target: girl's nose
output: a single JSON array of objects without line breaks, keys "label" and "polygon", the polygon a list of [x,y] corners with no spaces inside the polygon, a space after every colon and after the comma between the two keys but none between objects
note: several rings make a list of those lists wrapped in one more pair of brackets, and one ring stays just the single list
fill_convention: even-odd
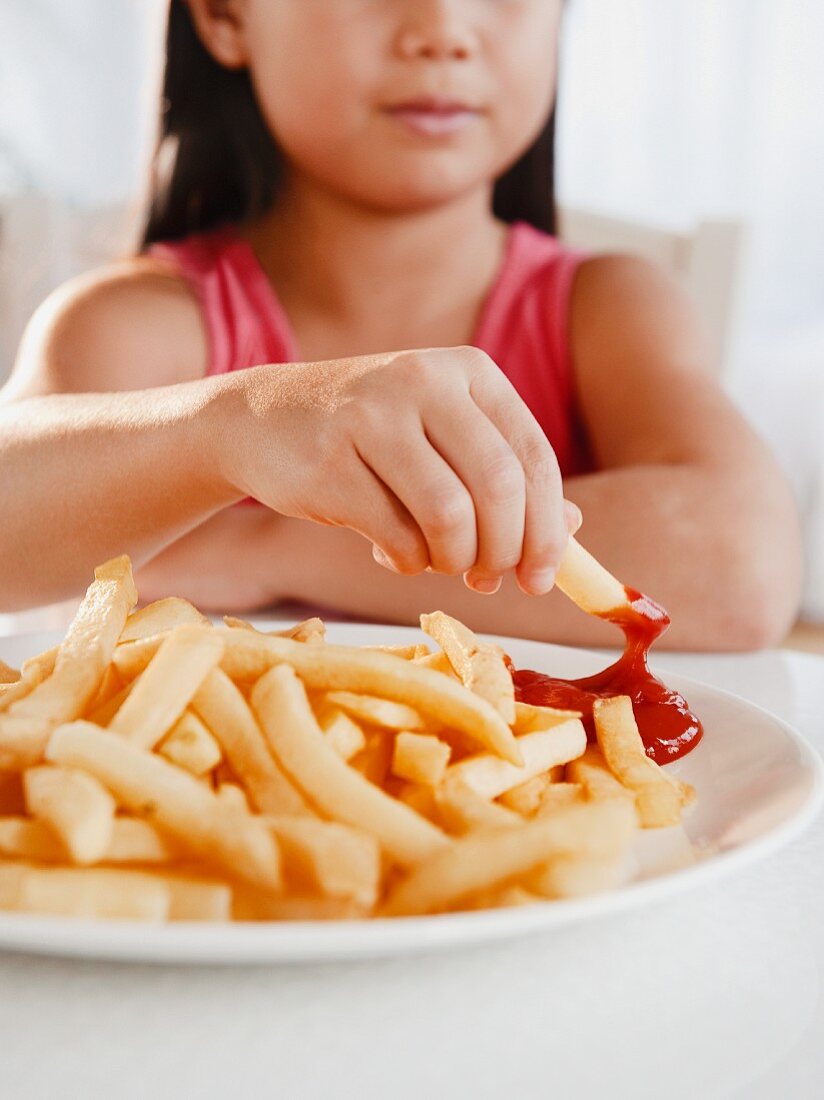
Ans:
[{"label": "girl's nose", "polygon": [[461,7],[452,0],[417,0],[408,6],[409,13],[398,33],[397,46],[399,54],[406,59],[449,60],[464,60],[470,57],[474,49],[473,32],[466,19],[455,9]]}]

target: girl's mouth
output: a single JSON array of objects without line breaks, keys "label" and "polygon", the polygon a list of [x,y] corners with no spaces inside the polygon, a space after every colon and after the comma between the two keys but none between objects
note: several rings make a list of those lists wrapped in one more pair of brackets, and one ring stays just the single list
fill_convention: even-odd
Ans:
[{"label": "girl's mouth", "polygon": [[479,117],[480,112],[476,109],[459,102],[426,98],[406,102],[387,108],[386,113],[411,131],[426,136],[452,135],[462,131]]}]

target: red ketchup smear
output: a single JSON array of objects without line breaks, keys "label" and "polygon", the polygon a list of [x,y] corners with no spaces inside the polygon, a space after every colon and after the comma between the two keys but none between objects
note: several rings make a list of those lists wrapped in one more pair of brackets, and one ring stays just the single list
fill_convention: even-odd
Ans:
[{"label": "red ketchup smear", "polygon": [[525,703],[581,711],[589,739],[595,738],[592,709],[595,698],[625,694],[631,698],[636,721],[648,755],[658,764],[664,764],[684,755],[697,745],[703,734],[702,724],[690,710],[683,696],[667,687],[649,669],[648,656],[651,646],[670,624],[668,613],[648,597],[633,589],[625,588],[630,606],[615,609],[598,616],[620,627],[626,638],[624,653],[616,662],[598,674],[574,680],[564,680],[528,670],[513,671],[517,699]]}]

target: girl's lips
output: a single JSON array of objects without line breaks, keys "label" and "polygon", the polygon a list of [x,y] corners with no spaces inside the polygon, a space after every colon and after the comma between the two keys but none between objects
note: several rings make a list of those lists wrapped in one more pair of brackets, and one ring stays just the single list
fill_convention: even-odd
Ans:
[{"label": "girl's lips", "polygon": [[389,109],[388,114],[416,133],[428,136],[452,135],[461,131],[478,118],[479,111],[462,106],[448,107],[428,107],[409,105]]}]

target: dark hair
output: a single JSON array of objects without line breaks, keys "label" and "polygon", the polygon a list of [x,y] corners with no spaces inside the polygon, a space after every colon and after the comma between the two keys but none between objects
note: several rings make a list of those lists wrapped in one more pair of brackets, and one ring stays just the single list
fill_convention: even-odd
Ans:
[{"label": "dark hair", "polygon": [[[230,71],[214,60],[198,38],[185,0],[170,0],[160,134],[152,169],[149,211],[142,246],[161,240],[170,240],[261,214],[272,203],[281,177],[281,155],[260,113],[247,70]],[[548,233],[556,232],[554,176],[555,107],[541,132],[522,156],[494,185],[493,213],[504,222],[525,221]]]}]

